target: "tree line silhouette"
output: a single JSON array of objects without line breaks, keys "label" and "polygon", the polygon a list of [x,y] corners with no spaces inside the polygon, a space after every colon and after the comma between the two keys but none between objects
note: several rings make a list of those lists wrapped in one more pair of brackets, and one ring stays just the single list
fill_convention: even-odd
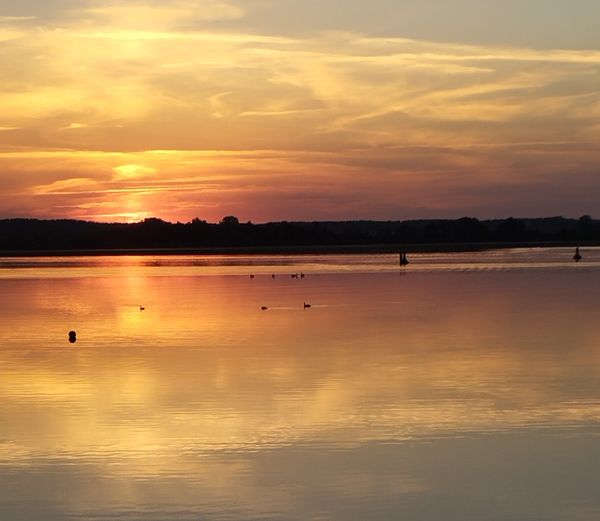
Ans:
[{"label": "tree line silhouette", "polygon": [[236,216],[226,216],[218,223],[210,223],[197,218],[187,223],[172,223],[156,218],[149,218],[137,223],[102,223],[73,220],[0,219],[0,251],[137,249],[254,248],[260,249],[279,248],[323,249],[339,247],[378,247],[383,251],[392,249],[396,245],[478,245],[490,243],[600,243],[600,222],[586,215],[578,219],[559,217],[524,219],[515,218],[487,220],[466,217],[454,220],[442,220],[309,222],[297,222],[241,223]]}]

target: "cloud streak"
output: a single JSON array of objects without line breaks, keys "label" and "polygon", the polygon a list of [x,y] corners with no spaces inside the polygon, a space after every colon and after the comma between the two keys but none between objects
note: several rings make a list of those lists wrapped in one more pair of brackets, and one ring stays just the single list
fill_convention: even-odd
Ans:
[{"label": "cloud streak", "polygon": [[[6,17],[0,20],[0,136],[0,184],[13,199],[0,201],[0,216],[14,215],[17,200],[20,214],[40,214],[86,218],[146,214],[172,219],[217,218],[231,212],[256,220],[300,218],[398,218],[446,214],[451,217],[479,212],[481,216],[505,215],[528,208],[530,214],[592,212],[588,195],[600,196],[600,183],[596,181],[600,135],[600,50],[543,49],[452,43],[326,30],[307,36],[241,29],[237,24],[251,14],[231,2],[194,2],[89,4],[84,8],[66,8],[60,20]],[[575,193],[563,204],[553,194],[562,187]],[[515,199],[495,197],[495,189],[508,186]],[[532,189],[531,179],[549,188],[524,197]],[[94,209],[111,207],[101,216]]]}]

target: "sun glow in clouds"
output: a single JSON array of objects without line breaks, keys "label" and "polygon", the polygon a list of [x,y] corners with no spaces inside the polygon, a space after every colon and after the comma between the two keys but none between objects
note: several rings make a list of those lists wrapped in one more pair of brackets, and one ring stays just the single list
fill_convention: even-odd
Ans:
[{"label": "sun glow in clouds", "polygon": [[146,175],[156,173],[156,169],[134,164],[125,164],[113,168],[120,178],[133,178],[142,177]]},{"label": "sun glow in clouds", "polygon": [[[286,2],[261,8],[253,2],[207,2],[113,3],[81,2],[78,9],[39,8],[39,13],[14,13],[0,18],[1,63],[0,104],[0,187],[5,197],[0,202],[0,216],[27,215],[111,220],[120,215],[153,215],[172,220],[188,220],[196,216],[216,220],[229,213],[253,220],[294,219],[394,218],[473,215],[486,216],[593,213],[599,192],[600,99],[597,70],[600,65],[600,45],[552,48],[552,34],[540,45],[477,43],[470,32],[467,43],[406,36],[401,28],[382,37],[362,18],[346,19],[344,31],[324,12],[318,23],[330,26],[307,32],[291,26],[282,13],[296,9]],[[261,22],[268,12],[281,22],[280,27]],[[408,16],[416,7],[408,1],[397,6]],[[306,28],[317,21],[306,7]]]}]

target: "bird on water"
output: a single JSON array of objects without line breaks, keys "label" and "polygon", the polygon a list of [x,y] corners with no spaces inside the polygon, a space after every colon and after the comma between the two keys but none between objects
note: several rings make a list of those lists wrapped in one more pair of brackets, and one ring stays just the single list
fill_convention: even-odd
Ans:
[{"label": "bird on water", "polygon": [[311,304],[304,302],[303,305],[303,309],[306,309],[311,307]]},{"label": "bird on water", "polygon": [[575,262],[580,262],[578,261],[582,260],[582,257],[579,250],[579,247],[576,247],[575,253],[573,257],[573,258]]},{"label": "bird on water", "polygon": [[74,331],[69,331],[68,335],[69,337],[69,342],[71,343],[75,343],[77,339],[76,338],[76,332]]},{"label": "bird on water", "polygon": [[402,252],[400,252],[399,257],[399,262],[400,266],[405,266],[409,264],[409,262],[407,258],[406,253]]}]

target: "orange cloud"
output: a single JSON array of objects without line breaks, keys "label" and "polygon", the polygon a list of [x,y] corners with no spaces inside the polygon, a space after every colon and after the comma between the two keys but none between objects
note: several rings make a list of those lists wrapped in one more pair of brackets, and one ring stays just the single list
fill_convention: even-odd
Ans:
[{"label": "orange cloud", "polygon": [[[530,200],[533,213],[592,213],[589,201],[600,188],[594,173],[598,158],[600,99],[596,70],[600,62],[600,51],[538,49],[441,43],[414,39],[367,36],[353,32],[320,32],[309,37],[258,33],[234,25],[247,14],[235,5],[220,1],[184,2],[161,4],[118,3],[70,11],[59,23],[4,19],[0,37],[5,43],[0,78],[1,184],[10,196],[0,206],[0,215],[39,214],[98,218],[91,210],[111,202],[116,215],[120,204],[137,209],[121,213],[148,213],[171,219],[189,219],[198,214],[217,219],[226,213],[243,213],[252,219],[405,217],[485,212],[504,216],[526,207],[526,199],[511,207],[511,198],[530,187],[532,179],[549,187]],[[573,199],[561,204],[557,199],[562,187]],[[498,199],[499,186],[509,195]]]}]

